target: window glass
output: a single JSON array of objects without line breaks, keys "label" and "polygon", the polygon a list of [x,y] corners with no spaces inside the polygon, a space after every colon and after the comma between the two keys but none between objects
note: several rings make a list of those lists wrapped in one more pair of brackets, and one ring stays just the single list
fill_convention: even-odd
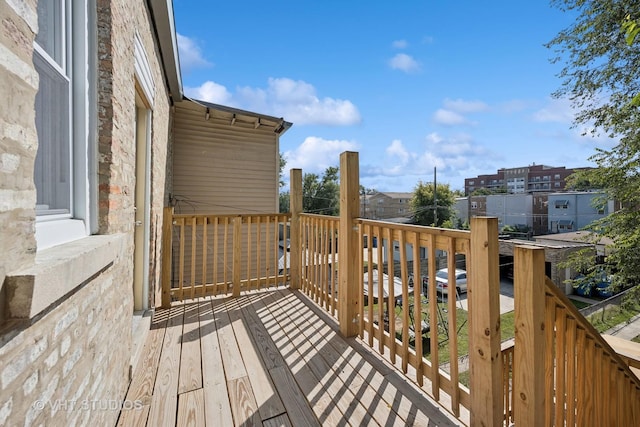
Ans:
[{"label": "window glass", "polygon": [[36,126],[39,144],[35,164],[35,184],[37,192],[36,211],[38,215],[71,214],[71,162],[69,117],[70,113],[70,82],[68,78],[36,51],[34,51],[34,66],[39,74],[39,89],[37,93],[35,102],[36,118]]},{"label": "window glass", "polygon": [[38,32],[36,36],[36,42],[61,68],[66,69],[64,62],[65,58],[64,46],[65,42],[65,18],[65,7],[63,0],[40,0],[37,5],[38,23]]}]

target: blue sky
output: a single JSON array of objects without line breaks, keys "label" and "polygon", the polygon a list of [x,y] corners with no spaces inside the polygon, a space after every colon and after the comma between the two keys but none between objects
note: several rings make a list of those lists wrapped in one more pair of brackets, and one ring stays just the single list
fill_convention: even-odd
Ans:
[{"label": "blue sky", "polygon": [[294,167],[320,174],[329,166],[338,166],[341,151],[359,151],[361,185],[381,191],[412,191],[419,181],[432,182],[436,166],[438,183],[449,183],[452,189],[463,189],[465,177],[494,173],[497,169],[535,164],[573,167],[594,166],[587,160],[596,147],[610,148],[612,141],[581,136],[582,129],[571,128],[573,114],[568,100],[553,99],[551,95],[560,85],[560,65],[549,63],[554,52],[542,46],[572,22],[572,16],[553,8],[545,1],[384,1],[290,0],[227,2],[174,0],[174,11],[185,94],[199,99],[284,118],[294,126],[280,138],[280,150],[287,159],[287,169]]}]

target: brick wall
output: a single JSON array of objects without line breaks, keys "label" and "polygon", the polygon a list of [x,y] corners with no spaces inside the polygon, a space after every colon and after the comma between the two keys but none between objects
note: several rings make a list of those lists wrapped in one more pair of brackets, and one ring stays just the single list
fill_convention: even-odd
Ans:
[{"label": "brick wall", "polygon": [[[88,272],[89,279],[80,283],[45,310],[32,318],[0,321],[0,425],[114,425],[128,385],[131,359],[133,298],[132,294],[135,168],[135,85],[133,41],[137,30],[146,51],[156,90],[153,108],[151,210],[150,299],[153,305],[160,273],[159,263],[163,207],[168,197],[165,186],[169,132],[170,102],[161,68],[150,14],[146,8],[147,2],[132,2],[128,0],[97,0],[98,74],[97,120],[98,130],[98,233],[113,235],[117,250],[99,271]],[[37,148],[34,103],[39,78],[32,64],[32,46],[37,27],[36,0],[0,0],[0,94],[11,102],[0,103],[0,243],[2,250],[0,261],[0,311],[5,307],[4,290],[7,276],[15,277],[21,270],[36,269],[34,161]]]},{"label": "brick wall", "polygon": [[[8,269],[19,268],[33,263],[36,250],[36,244],[34,231],[36,194],[33,179],[33,165],[37,148],[37,137],[35,129],[35,112],[33,107],[38,86],[38,75],[32,66],[32,56],[34,33],[37,27],[34,1],[21,2],[16,0],[6,3],[2,0],[0,11],[0,93],[4,101],[0,103],[0,248],[2,255],[0,262],[0,283],[4,282]],[[4,298],[0,296],[0,320],[4,315]],[[20,102],[8,102],[8,100],[20,100]]]},{"label": "brick wall", "polygon": [[5,334],[0,342],[0,425],[88,425],[90,420],[96,425],[114,425],[129,379],[129,370],[131,337],[131,300],[121,297],[130,292],[130,284],[118,279],[127,276],[127,262],[119,261],[41,318],[33,322],[15,322],[4,327],[12,330]]}]

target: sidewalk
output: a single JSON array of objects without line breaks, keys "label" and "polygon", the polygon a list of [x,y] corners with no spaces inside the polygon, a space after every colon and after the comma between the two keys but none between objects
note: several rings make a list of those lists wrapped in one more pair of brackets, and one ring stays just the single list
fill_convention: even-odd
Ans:
[{"label": "sidewalk", "polygon": [[622,339],[631,340],[636,337],[640,335],[640,314],[635,316],[628,321],[615,326],[612,328],[604,332],[604,334],[615,336]]}]

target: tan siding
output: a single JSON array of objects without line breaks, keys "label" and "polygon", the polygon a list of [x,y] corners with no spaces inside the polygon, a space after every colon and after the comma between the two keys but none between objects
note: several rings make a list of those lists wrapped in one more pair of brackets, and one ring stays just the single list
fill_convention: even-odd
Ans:
[{"label": "tan siding", "polygon": [[188,101],[177,104],[174,125],[173,196],[177,198],[176,213],[212,213],[221,214],[244,213],[277,213],[278,185],[278,166],[277,161],[278,135],[274,133],[272,128],[256,129],[249,123],[237,122],[232,126],[228,120],[222,120],[212,115],[206,121],[204,107]]}]

